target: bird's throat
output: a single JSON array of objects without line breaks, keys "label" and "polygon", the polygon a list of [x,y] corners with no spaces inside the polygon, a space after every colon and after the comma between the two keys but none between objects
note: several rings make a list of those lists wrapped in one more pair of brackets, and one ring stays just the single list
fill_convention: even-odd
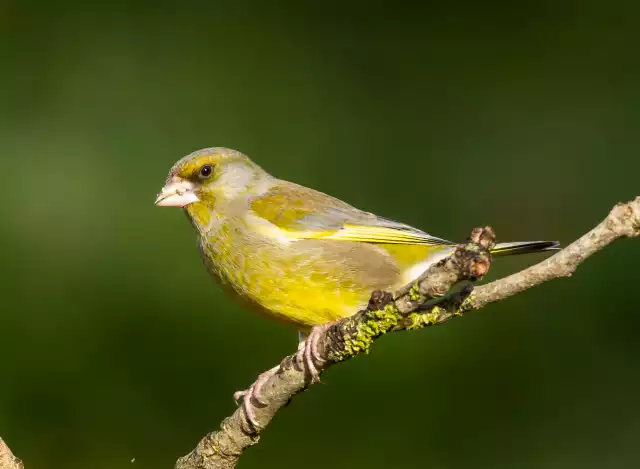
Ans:
[{"label": "bird's throat", "polygon": [[198,201],[190,204],[185,207],[188,216],[193,225],[201,232],[205,231],[210,226],[212,215],[212,211],[208,204],[202,201]]}]

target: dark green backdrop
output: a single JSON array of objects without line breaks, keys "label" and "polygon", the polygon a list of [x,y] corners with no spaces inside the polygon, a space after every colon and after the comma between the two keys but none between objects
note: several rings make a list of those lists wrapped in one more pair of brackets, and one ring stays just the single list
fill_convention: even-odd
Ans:
[{"label": "dark green backdrop", "polygon": [[[0,433],[31,469],[167,468],[235,408],[231,395],[296,347],[296,331],[238,308],[215,287],[198,260],[194,235],[180,211],[153,207],[153,200],[174,160],[205,145],[242,149],[275,175],[328,192],[364,209],[410,223],[439,236],[460,240],[476,225],[490,222],[502,240],[552,238],[567,243],[601,220],[613,204],[639,194],[640,57],[637,2],[429,2],[420,7],[401,2],[146,2],[96,3],[3,0],[0,4],[0,149],[2,164],[0,304]],[[640,455],[639,311],[636,296],[640,240],[616,243],[584,265],[572,279],[554,282],[438,328],[385,337],[369,355],[332,369],[323,376],[325,383],[294,399],[240,464],[244,468],[597,468],[636,468]],[[507,274],[542,258],[536,255],[500,261],[490,278]]]}]

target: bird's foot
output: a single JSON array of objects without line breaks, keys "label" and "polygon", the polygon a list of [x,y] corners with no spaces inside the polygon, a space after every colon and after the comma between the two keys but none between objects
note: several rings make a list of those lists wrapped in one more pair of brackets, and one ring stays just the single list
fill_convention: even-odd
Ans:
[{"label": "bird's foot", "polygon": [[247,421],[256,429],[260,428],[255,411],[256,405],[260,407],[266,406],[262,394],[262,388],[269,378],[276,374],[280,370],[280,365],[279,365],[259,375],[256,381],[247,390],[234,392],[234,400],[239,401],[241,398]]},{"label": "bird's foot", "polygon": [[304,341],[300,342],[296,356],[296,364],[299,369],[307,371],[311,377],[311,382],[315,383],[319,382],[319,371],[317,367],[325,364],[326,360],[321,357],[318,350],[319,339],[321,338],[325,331],[331,327],[333,323],[326,324],[315,326]]}]

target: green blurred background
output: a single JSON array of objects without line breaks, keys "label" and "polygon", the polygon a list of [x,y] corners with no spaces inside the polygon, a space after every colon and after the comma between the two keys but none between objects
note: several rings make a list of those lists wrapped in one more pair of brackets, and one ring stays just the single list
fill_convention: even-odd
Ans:
[{"label": "green blurred background", "polygon": [[[551,238],[569,242],[599,222],[614,204],[639,194],[640,69],[639,2],[426,2],[421,6],[400,2],[92,2],[0,1],[0,151],[3,172],[0,289],[0,433],[30,469],[167,468],[235,408],[231,395],[296,348],[296,331],[237,307],[214,285],[198,259],[194,234],[180,210],[154,208],[153,200],[174,160],[202,146],[225,146],[242,150],[275,175],[328,192],[364,209],[415,225],[443,238],[462,239],[478,224],[491,223],[502,240]],[[385,337],[369,355],[327,371],[323,384],[296,398],[241,461],[242,468],[473,468],[630,468],[640,461],[639,311],[633,291],[638,280],[640,241],[626,241],[610,247],[586,263],[570,280],[559,280],[438,328]],[[492,280],[543,258],[532,256],[502,260],[492,271]]]}]

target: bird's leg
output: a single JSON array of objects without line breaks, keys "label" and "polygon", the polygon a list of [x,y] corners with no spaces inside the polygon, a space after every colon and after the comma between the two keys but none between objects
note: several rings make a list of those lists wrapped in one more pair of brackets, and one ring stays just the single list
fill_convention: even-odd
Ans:
[{"label": "bird's leg", "polygon": [[295,364],[298,370],[303,371],[304,369],[304,352],[306,341],[309,335],[308,333],[302,331],[298,331],[298,337],[299,341],[297,349],[297,352],[295,356]]},{"label": "bird's leg", "polygon": [[[309,334],[299,331],[299,341],[298,350],[295,357],[296,366],[301,370],[306,370],[311,377],[313,383],[319,382],[319,372],[316,366],[322,366],[326,361],[319,355],[318,346],[319,339],[322,335],[333,323],[329,323],[313,327]],[[263,401],[262,392],[262,388],[267,381],[281,369],[279,365],[259,375],[256,381],[247,390],[234,392],[234,400],[239,401],[241,398],[247,420],[255,429],[259,428],[255,411],[256,405],[264,407],[267,404]]]},{"label": "bird's leg", "polygon": [[323,334],[333,323],[314,326],[310,332],[305,338],[301,331],[298,336],[302,339],[298,347],[298,351],[296,355],[296,363],[299,369],[304,370],[306,369],[310,375],[313,383],[319,382],[319,372],[316,366],[322,366],[326,361],[319,355],[318,346],[319,340]]},{"label": "bird's leg", "polygon": [[256,381],[251,385],[249,389],[242,391],[237,391],[234,395],[234,400],[238,401],[242,399],[247,420],[255,429],[259,428],[255,412],[255,404],[263,407],[267,404],[263,401],[262,394],[262,387],[267,381],[270,378],[278,372],[281,366],[279,365],[259,375]]}]

